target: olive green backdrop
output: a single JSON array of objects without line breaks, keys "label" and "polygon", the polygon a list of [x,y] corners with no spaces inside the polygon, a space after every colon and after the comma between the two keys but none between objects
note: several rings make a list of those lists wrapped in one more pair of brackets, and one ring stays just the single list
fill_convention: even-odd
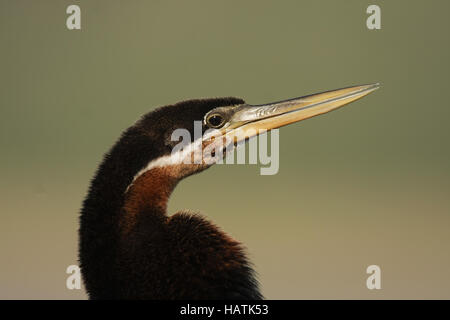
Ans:
[{"label": "olive green backdrop", "polygon": [[[311,1],[24,1],[0,0],[0,284],[0,298],[86,299],[84,290],[66,290],[66,266],[77,263],[77,235],[79,210],[89,182],[104,152],[113,144],[121,131],[133,123],[140,115],[160,105],[195,97],[238,96],[255,105],[355,84],[381,82],[382,88],[364,99],[337,111],[280,129],[280,170],[276,176],[261,176],[257,165],[217,166],[182,182],[173,194],[169,207],[171,212],[184,208],[200,210],[234,237],[245,244],[258,273],[264,295],[273,299],[334,298],[388,299],[395,298],[450,298],[450,204],[449,59],[450,1],[393,1],[333,0]],[[77,3],[82,9],[82,31],[69,31],[66,27],[66,7]],[[371,31],[366,28],[366,8],[376,2],[382,9],[382,30]],[[366,289],[366,268],[375,263],[382,269],[382,290]]]}]

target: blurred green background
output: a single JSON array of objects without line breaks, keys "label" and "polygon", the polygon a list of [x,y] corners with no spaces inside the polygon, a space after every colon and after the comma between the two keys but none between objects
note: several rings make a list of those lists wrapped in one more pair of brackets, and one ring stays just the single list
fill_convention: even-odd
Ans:
[{"label": "blurred green background", "polygon": [[[276,176],[261,176],[257,165],[217,166],[182,182],[174,192],[169,207],[170,213],[185,208],[199,210],[247,247],[267,298],[279,299],[352,298],[370,299],[413,298],[450,298],[450,200],[449,59],[450,1],[364,1],[360,0],[282,1],[46,1],[0,0],[0,150],[1,154],[0,203],[0,298],[77,299],[87,298],[83,290],[68,290],[65,286],[67,265],[77,264],[77,236],[79,208],[98,163],[122,131],[142,114],[158,106],[190,98],[234,95],[254,104],[264,103],[361,83],[382,82],[382,88],[370,96],[337,111],[280,129],[280,170]],[[366,8],[374,2],[382,7],[382,30],[371,31],[366,28]],[[66,7],[72,3],[81,6],[82,31],[69,31],[66,27]],[[373,263],[382,267],[382,290],[366,289],[366,268]]]}]

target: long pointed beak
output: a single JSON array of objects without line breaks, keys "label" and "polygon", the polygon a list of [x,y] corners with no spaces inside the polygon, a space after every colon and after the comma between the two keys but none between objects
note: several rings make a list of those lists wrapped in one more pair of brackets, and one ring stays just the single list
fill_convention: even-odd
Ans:
[{"label": "long pointed beak", "polygon": [[[262,105],[251,105],[245,104],[232,107],[219,107],[210,111],[205,117],[205,123],[209,116],[219,115],[223,118],[227,119],[223,125],[203,137],[203,142],[210,147],[215,147],[217,143],[226,147],[230,145],[238,143],[267,131],[332,111],[357,100],[365,96],[379,88],[379,83],[375,84],[363,85],[349,87],[306,96],[278,102]],[[211,136],[214,137],[215,143],[212,143]]]},{"label": "long pointed beak", "polygon": [[376,84],[362,85],[339,89],[273,103],[262,105],[241,105],[233,114],[227,125],[222,128],[228,131],[234,131],[238,128],[244,136],[248,132],[252,137],[255,130],[257,135],[262,130],[268,130],[277,128],[332,111],[357,100],[365,96],[379,88],[379,83]]},{"label": "long pointed beak", "polygon": [[[209,126],[212,130],[196,140],[179,154],[175,153],[176,157],[172,156],[168,159],[169,164],[184,163],[198,164],[202,167],[211,165],[217,162],[219,158],[229,152],[228,147],[264,132],[332,111],[364,97],[379,88],[379,83],[374,84],[362,85],[333,90],[278,102],[261,105],[250,105],[246,104],[220,107],[211,110],[204,116],[204,124]],[[211,118],[216,118],[217,124],[209,122]],[[204,147],[213,152],[204,152]]]}]

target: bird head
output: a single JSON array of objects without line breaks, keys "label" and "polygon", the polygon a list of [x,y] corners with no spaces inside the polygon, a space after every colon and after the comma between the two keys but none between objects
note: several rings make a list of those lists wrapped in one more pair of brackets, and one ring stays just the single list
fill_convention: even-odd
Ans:
[{"label": "bird head", "polygon": [[[365,96],[378,88],[379,84],[369,84],[349,87],[267,104],[257,105],[251,105],[238,98],[225,98],[194,100],[183,101],[174,105],[162,107],[144,116],[136,125],[145,135],[149,136],[154,148],[158,149],[157,156],[152,158],[137,174],[134,180],[143,173],[154,168],[171,168],[170,173],[179,178],[204,170],[213,164],[237,144],[264,132],[332,111]],[[180,138],[183,132],[187,134],[189,140],[180,145]]]}]

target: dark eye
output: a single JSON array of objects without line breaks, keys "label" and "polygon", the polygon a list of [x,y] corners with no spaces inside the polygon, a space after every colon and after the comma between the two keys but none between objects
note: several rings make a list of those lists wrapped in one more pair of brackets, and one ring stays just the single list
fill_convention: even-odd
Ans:
[{"label": "dark eye", "polygon": [[224,119],[222,115],[218,114],[211,114],[207,119],[206,121],[208,126],[212,127],[213,128],[218,128],[222,126],[224,122]]}]

